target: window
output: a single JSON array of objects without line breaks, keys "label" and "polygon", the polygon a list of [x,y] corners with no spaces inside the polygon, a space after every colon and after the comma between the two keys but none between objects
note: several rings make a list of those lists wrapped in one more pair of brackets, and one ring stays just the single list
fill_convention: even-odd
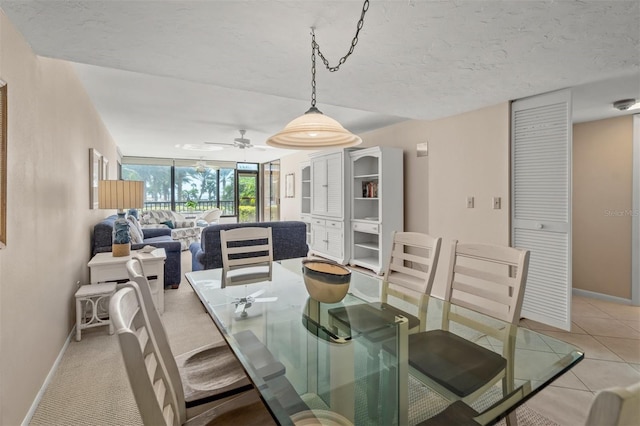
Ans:
[{"label": "window", "polygon": [[223,216],[235,216],[237,211],[236,180],[236,164],[232,162],[223,162],[161,159],[134,157],[124,157],[122,167],[122,178],[126,180],[141,180],[145,182],[145,210],[156,209],[172,210],[178,212],[204,211],[213,208],[220,208],[223,212]]},{"label": "window", "polygon": [[122,176],[123,180],[140,180],[145,182],[145,201],[144,210],[173,210],[172,189],[171,181],[172,167],[165,165],[141,164],[122,164]]},{"label": "window", "polygon": [[235,175],[235,168],[222,168],[197,165],[198,166],[175,166],[175,211],[179,212],[196,210],[203,211],[216,207],[222,210],[224,216],[236,216]]}]

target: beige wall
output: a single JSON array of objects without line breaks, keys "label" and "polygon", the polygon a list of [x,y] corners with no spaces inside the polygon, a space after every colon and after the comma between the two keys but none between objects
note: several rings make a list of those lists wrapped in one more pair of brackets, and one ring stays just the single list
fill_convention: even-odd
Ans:
[{"label": "beige wall", "polygon": [[[433,291],[435,295],[443,296],[450,245],[452,239],[509,245],[509,128],[509,104],[505,102],[495,106],[443,119],[431,121],[408,121],[363,134],[363,147],[374,146],[393,146],[404,150],[404,222],[406,231],[424,232],[443,237],[443,251]],[[299,164],[307,158],[305,152],[282,158],[282,174],[296,172],[296,197],[292,199],[282,199],[282,218],[288,220],[298,219],[300,211],[300,179]],[[416,157],[416,144],[428,142],[428,157]],[[491,200],[493,196],[501,197],[503,209],[493,210]],[[466,196],[475,196],[475,209],[466,209]]]},{"label": "beige wall", "polygon": [[573,287],[580,289],[628,299],[631,299],[631,254],[632,164],[633,118],[629,115],[621,117],[577,124],[573,128]]},{"label": "beige wall", "polygon": [[89,209],[89,147],[95,148],[109,159],[111,177],[116,174],[116,147],[70,65],[59,61],[37,57],[4,14],[0,10],[0,78],[8,83],[8,130],[7,247],[0,250],[0,425],[16,425],[22,422],[73,327],[75,319],[73,300],[77,281],[87,283],[89,277],[86,265],[90,257],[90,230],[95,223],[111,212]]}]

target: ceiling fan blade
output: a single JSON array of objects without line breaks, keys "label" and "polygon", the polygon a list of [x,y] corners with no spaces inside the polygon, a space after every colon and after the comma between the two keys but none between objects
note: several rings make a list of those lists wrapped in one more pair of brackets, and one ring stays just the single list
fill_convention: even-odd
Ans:
[{"label": "ceiling fan blade", "polygon": [[254,302],[272,302],[277,301],[278,298],[276,297],[267,297],[263,298],[256,298],[255,297]]},{"label": "ceiling fan blade", "polygon": [[224,143],[214,142],[209,142],[205,141],[204,144],[220,145],[227,146],[234,146],[235,144]]},{"label": "ceiling fan blade", "polygon": [[245,302],[241,302],[236,306],[235,313],[240,313],[244,310],[245,304]]},{"label": "ceiling fan blade", "polygon": [[247,296],[247,298],[254,298],[262,294],[266,291],[265,289],[261,289]]}]

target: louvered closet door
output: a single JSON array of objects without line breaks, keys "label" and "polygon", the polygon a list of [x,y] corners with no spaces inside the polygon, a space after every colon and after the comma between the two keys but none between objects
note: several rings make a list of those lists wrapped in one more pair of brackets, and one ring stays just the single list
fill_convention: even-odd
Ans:
[{"label": "louvered closet door", "polygon": [[325,159],[314,159],[311,163],[312,185],[312,193],[311,214],[323,215],[326,214],[327,208],[327,195],[328,191],[327,178],[327,163]]},{"label": "louvered closet door", "polygon": [[343,158],[341,153],[336,153],[327,156],[327,185],[328,189],[327,198],[327,207],[326,214],[333,217],[340,218],[343,216],[343,197],[344,185],[343,172],[344,168],[343,163]]},{"label": "louvered closet door", "polygon": [[530,249],[531,253],[528,276],[522,311],[523,317],[570,331],[571,319],[571,155],[572,136],[571,95],[569,89],[515,101],[512,106],[512,243],[514,247]]}]

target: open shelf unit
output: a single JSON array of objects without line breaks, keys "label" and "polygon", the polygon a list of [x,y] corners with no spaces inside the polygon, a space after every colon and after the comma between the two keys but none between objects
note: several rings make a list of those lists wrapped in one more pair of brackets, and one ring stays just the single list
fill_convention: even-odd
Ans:
[{"label": "open shelf unit", "polygon": [[351,200],[351,253],[349,264],[364,267],[380,274],[389,255],[393,231],[403,231],[403,165],[402,150],[396,148],[382,147],[375,147],[366,149],[350,152],[351,168],[351,187],[353,196]]},{"label": "open shelf unit", "polygon": [[310,244],[311,238],[311,167],[309,162],[301,163],[301,220],[307,224],[307,244]]}]

